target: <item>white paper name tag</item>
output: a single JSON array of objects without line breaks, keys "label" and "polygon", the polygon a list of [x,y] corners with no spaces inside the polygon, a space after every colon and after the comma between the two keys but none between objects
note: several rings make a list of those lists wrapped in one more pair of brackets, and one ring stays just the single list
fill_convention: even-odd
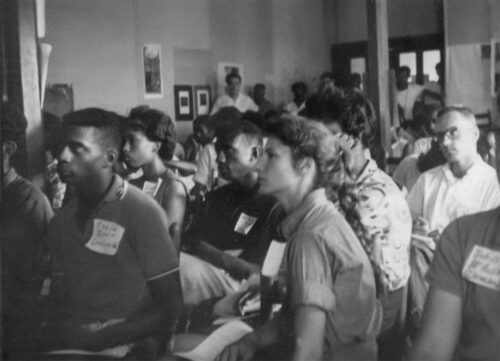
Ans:
[{"label": "white paper name tag", "polygon": [[234,229],[235,232],[245,235],[247,235],[257,221],[257,217],[250,216],[242,212],[240,216]]},{"label": "white paper name tag", "polygon": [[86,243],[86,247],[91,250],[98,253],[108,255],[115,255],[117,251],[123,235],[125,230],[123,227],[116,223],[109,221],[97,219],[94,219],[93,232],[90,240]]},{"label": "white paper name tag", "polygon": [[160,178],[159,177],[158,182],[153,182],[145,181],[143,187],[143,191],[144,193],[152,198],[154,198],[157,193],[160,186],[162,182],[162,179]]},{"label": "white paper name tag", "polygon": [[466,279],[472,282],[494,290],[500,290],[500,251],[495,251],[482,246],[475,245],[467,259],[462,270],[462,276]]},{"label": "white paper name tag", "polygon": [[284,253],[286,247],[286,243],[280,242],[273,240],[270,245],[268,250],[263,264],[261,273],[265,276],[273,277],[277,275],[279,271],[282,261]]}]

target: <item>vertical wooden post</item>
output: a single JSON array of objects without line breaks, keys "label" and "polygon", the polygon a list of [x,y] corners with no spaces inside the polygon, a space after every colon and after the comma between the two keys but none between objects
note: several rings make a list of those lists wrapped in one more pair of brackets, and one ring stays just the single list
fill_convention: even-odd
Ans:
[{"label": "vertical wooden post", "polygon": [[390,156],[391,153],[390,140],[391,115],[389,97],[389,58],[388,35],[387,0],[367,0],[368,43],[368,87],[369,95],[375,107],[379,119],[381,140],[382,146]]},{"label": "vertical wooden post", "polygon": [[37,40],[35,4],[33,0],[5,0],[8,17],[6,28],[7,77],[8,83],[7,89],[8,101],[19,108],[24,114],[28,121],[28,125],[26,137],[26,145],[20,146],[19,152],[25,152],[24,156],[18,157],[23,164],[15,164],[21,174],[30,177],[42,171],[43,167],[43,133],[41,115],[39,70],[38,65],[38,45]]}]

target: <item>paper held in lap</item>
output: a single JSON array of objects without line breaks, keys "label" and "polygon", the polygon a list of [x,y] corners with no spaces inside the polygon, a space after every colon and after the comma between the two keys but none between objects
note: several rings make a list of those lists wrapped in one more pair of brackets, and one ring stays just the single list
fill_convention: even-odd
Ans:
[{"label": "paper held in lap", "polygon": [[174,352],[175,355],[194,361],[213,361],[222,351],[225,347],[235,342],[247,334],[254,330],[247,324],[241,321],[232,321],[222,326],[211,334],[193,350],[186,352]]}]

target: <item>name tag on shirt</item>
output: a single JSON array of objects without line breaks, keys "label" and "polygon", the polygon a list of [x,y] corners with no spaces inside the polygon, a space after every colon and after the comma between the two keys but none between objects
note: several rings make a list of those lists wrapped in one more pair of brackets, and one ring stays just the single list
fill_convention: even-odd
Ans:
[{"label": "name tag on shirt", "polygon": [[272,277],[277,276],[281,265],[285,250],[287,244],[283,242],[277,242],[276,240],[272,240],[266,255],[261,271],[262,275]]},{"label": "name tag on shirt", "polygon": [[495,290],[500,291],[500,251],[495,251],[482,246],[475,245],[467,259],[462,270],[462,275],[465,279],[482,286]]},{"label": "name tag on shirt", "polygon": [[157,193],[160,186],[162,182],[162,179],[160,178],[159,177],[158,182],[153,182],[145,181],[143,187],[143,191],[144,193],[152,198],[154,198]]},{"label": "name tag on shirt", "polygon": [[250,231],[256,222],[258,217],[254,217],[246,214],[242,212],[238,220],[234,229],[235,232],[245,235],[247,235]]},{"label": "name tag on shirt", "polygon": [[116,254],[124,233],[124,228],[118,224],[113,222],[99,219],[94,219],[93,230],[92,236],[85,246],[89,249],[93,251],[98,253],[112,256]]}]

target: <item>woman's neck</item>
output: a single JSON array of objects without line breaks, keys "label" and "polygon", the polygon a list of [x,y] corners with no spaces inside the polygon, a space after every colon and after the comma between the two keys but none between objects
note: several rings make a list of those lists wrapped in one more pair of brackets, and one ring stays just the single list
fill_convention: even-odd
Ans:
[{"label": "woman's neck", "polygon": [[312,183],[306,184],[308,183],[301,183],[298,188],[288,190],[282,194],[276,195],[276,197],[284,210],[285,214],[290,214],[294,210],[299,207],[299,206],[303,201],[309,193],[313,191],[313,187]]},{"label": "woman's neck", "polygon": [[144,176],[147,181],[155,181],[163,174],[167,171],[167,168],[158,155],[151,163],[146,164],[142,166],[142,171],[143,169]]}]

